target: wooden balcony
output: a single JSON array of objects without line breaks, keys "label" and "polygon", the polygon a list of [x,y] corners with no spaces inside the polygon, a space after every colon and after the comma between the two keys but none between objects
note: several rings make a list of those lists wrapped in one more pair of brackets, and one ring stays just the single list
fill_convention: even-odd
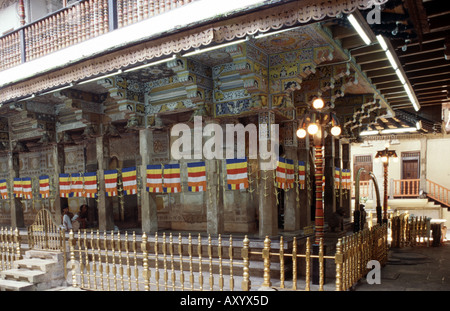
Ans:
[{"label": "wooden balcony", "polygon": [[10,68],[87,40],[126,26],[152,17],[188,4],[195,0],[141,0],[137,1],[127,0],[85,0],[64,8],[30,24],[24,26],[0,38],[0,71]]},{"label": "wooden balcony", "polygon": [[416,197],[416,198],[420,196],[420,179],[404,179],[400,180],[393,180],[394,184],[394,192],[393,196],[396,197]]}]

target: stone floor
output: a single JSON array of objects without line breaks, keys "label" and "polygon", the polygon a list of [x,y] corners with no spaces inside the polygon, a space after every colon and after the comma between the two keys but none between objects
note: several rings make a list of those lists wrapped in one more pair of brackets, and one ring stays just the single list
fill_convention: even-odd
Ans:
[{"label": "stone floor", "polygon": [[368,284],[366,280],[361,280],[354,288],[355,291],[450,291],[450,241],[446,241],[440,247],[428,247],[424,246],[408,247],[396,249],[392,248],[389,252],[389,259],[387,265],[381,269],[381,284]]}]

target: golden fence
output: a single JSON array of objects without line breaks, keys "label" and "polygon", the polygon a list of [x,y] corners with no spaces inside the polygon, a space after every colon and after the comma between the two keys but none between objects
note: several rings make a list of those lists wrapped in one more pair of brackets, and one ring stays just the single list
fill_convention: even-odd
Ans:
[{"label": "golden fence", "polygon": [[0,230],[0,257],[1,255],[0,262],[0,271],[10,269],[12,269],[14,261],[21,259],[21,241],[18,229],[16,227],[14,230],[11,228],[5,228],[1,227]]},{"label": "golden fence", "polygon": [[32,225],[28,227],[28,241],[30,249],[36,249],[57,251],[61,251],[65,250],[65,238],[64,229],[57,225],[51,213],[48,209],[43,208],[36,214],[35,219]]},{"label": "golden fence", "polygon": [[391,234],[392,236],[391,247],[398,247],[415,246],[421,244],[425,244],[429,247],[430,239],[430,219],[425,217],[410,216],[406,213],[396,216],[392,217],[391,222]]},{"label": "golden fence", "polygon": [[[293,238],[291,243],[286,243],[281,236],[279,241],[272,241],[266,236],[261,246],[259,241],[252,241],[246,236],[241,240],[237,240],[230,236],[225,239],[220,235],[216,238],[189,235],[184,237],[180,234],[175,237],[172,233],[152,236],[113,232],[85,231],[69,232],[70,260],[67,265],[70,269],[69,279],[74,287],[92,290],[134,291],[139,290],[187,290],[191,291],[216,290],[237,290],[248,291],[255,288],[266,287],[275,287],[293,290],[324,290],[325,278],[325,260],[330,260],[335,271],[335,290],[347,290],[367,273],[366,265],[369,260],[377,260],[383,265],[387,260],[387,226],[377,226],[338,240],[335,255],[329,256],[324,253],[323,239],[317,247],[317,254],[313,254],[310,238],[302,239]],[[318,281],[313,288],[311,283],[313,265],[318,273]],[[274,248],[272,243],[280,246]]]}]

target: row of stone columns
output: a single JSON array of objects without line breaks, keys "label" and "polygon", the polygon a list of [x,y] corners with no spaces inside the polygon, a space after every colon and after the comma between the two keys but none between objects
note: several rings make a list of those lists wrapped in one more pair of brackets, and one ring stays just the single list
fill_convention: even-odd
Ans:
[{"label": "row of stone columns", "polygon": [[[335,189],[334,180],[334,167],[349,168],[350,164],[350,149],[349,144],[341,144],[340,140],[328,136],[325,140],[324,172],[325,178],[324,201],[324,217],[326,222],[337,207],[343,207],[346,217],[350,217],[350,206],[351,198],[350,194],[344,195],[342,190]],[[206,200],[207,214],[207,232],[213,234],[224,233],[224,204],[222,186],[220,180],[217,176],[221,176],[222,167],[217,160],[206,160],[206,171],[209,184],[206,195],[210,199]],[[139,151],[141,159],[140,168],[142,184],[140,200],[142,228],[143,232],[154,232],[158,230],[157,212],[155,195],[146,191],[146,167],[150,163],[148,146],[150,145],[152,137],[150,129],[141,129],[139,133]],[[274,176],[273,171],[261,171],[258,186],[260,190],[268,186],[268,190],[262,191],[255,197],[258,201],[259,231],[260,236],[272,236],[278,234],[278,219],[277,200],[274,188]],[[108,138],[102,135],[96,138],[96,152],[98,167],[98,180],[99,184],[98,201],[98,217],[100,230],[110,230],[114,228],[113,208],[105,194],[104,178],[103,173],[108,164],[109,154],[105,154],[108,150]],[[301,229],[310,224],[311,214],[311,195],[306,186],[306,190],[299,190],[298,201],[295,189],[286,192],[285,219],[284,231],[295,231]],[[293,147],[287,151],[289,158],[306,162],[306,171],[309,172],[310,158],[311,154],[309,140],[299,141],[298,147]],[[64,149],[62,145],[54,145],[52,152],[53,165],[55,169],[53,179],[56,183],[54,188],[59,189],[59,174],[64,172]],[[11,225],[15,227],[24,227],[24,221],[22,205],[19,199],[11,198]],[[11,179],[19,176],[18,161],[18,154],[10,153],[8,162]],[[54,204],[57,221],[61,216],[61,200],[57,191],[57,197]]]}]

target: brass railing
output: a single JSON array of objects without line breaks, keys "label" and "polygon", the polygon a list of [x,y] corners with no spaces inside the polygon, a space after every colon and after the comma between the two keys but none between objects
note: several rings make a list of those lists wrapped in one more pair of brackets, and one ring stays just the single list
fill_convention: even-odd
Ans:
[{"label": "brass railing", "polygon": [[[50,210],[43,208],[36,214],[35,219],[32,225],[28,227],[28,243],[30,249],[34,249],[48,251],[59,251],[63,253],[64,262],[66,262],[66,241],[65,230],[58,225],[55,221],[52,215]],[[65,275],[67,275],[67,269],[65,265],[64,270]]]},{"label": "brass railing", "polygon": [[0,71],[43,56],[58,50],[68,47],[122,27],[129,25],[187,4],[194,0],[143,0],[139,1],[125,0],[110,1],[106,0],[86,0],[80,1],[20,28],[0,38]]},{"label": "brass railing", "polygon": [[[387,260],[387,225],[377,226],[338,240],[335,256],[325,255],[322,239],[318,247],[318,254],[313,254],[310,238],[299,240],[293,238],[290,248],[281,236],[279,241],[274,241],[279,247],[273,247],[271,239],[265,238],[262,245],[258,246],[246,236],[240,241],[234,240],[232,236],[224,240],[220,235],[216,238],[189,235],[185,238],[180,234],[176,237],[170,233],[149,237],[144,233],[141,237],[117,232],[81,231],[69,233],[70,261],[67,266],[71,269],[70,279],[72,286],[92,290],[191,290],[237,290],[248,291],[253,288],[276,287],[294,290],[312,290],[312,265],[318,265],[319,280],[316,289],[324,291],[325,277],[324,279],[325,260],[330,260],[335,266],[335,290],[347,290],[365,275],[367,262],[371,260],[377,260],[383,265]],[[300,271],[300,267],[306,268],[304,274]],[[299,251],[301,246],[306,248],[304,252]]]},{"label": "brass railing", "polygon": [[430,218],[424,217],[417,217],[410,216],[406,213],[396,216],[392,217],[391,222],[391,234],[392,236],[391,247],[396,247],[401,248],[401,247],[421,245],[425,244],[428,246],[430,242],[430,233],[431,227],[430,222]]},{"label": "brass railing", "polygon": [[11,228],[5,228],[1,227],[0,230],[0,271],[14,268],[13,267],[13,263],[18,260],[22,258],[21,251],[21,241],[18,229],[16,227],[14,230]]}]

